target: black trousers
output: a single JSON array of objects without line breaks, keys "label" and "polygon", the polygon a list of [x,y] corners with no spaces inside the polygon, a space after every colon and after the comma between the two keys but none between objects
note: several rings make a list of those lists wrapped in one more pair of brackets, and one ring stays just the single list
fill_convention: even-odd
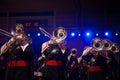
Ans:
[{"label": "black trousers", "polygon": [[88,71],[88,80],[105,80],[105,73],[104,75],[103,71]]}]

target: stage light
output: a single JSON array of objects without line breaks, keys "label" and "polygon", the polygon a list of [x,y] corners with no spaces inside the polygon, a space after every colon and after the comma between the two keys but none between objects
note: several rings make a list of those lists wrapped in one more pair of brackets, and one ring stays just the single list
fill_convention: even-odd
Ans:
[{"label": "stage light", "polygon": [[107,32],[105,32],[105,36],[108,36],[110,34]]},{"label": "stage light", "polygon": [[29,36],[30,36],[30,34],[26,34]]},{"label": "stage light", "polygon": [[39,26],[39,22],[34,22],[34,26],[37,27]]},{"label": "stage light", "polygon": [[93,37],[93,32],[91,30],[87,30],[84,32],[85,38],[89,38],[89,39]]},{"label": "stage light", "polygon": [[117,36],[118,36],[118,33],[114,34]]},{"label": "stage light", "polygon": [[90,33],[88,32],[87,31],[86,36],[90,36]]},{"label": "stage light", "polygon": [[97,36],[100,34],[96,33],[96,37]]},{"label": "stage light", "polygon": [[85,39],[86,43],[89,43],[93,37],[93,32],[91,30],[88,30],[84,31],[84,36],[83,36]]},{"label": "stage light", "polygon": [[31,22],[26,22],[25,25],[26,27],[30,27],[31,26]]},{"label": "stage light", "polygon": [[75,36],[75,33],[73,32],[72,31],[71,36]]},{"label": "stage light", "polygon": [[39,36],[40,36],[40,33],[36,34]]},{"label": "stage light", "polygon": [[78,35],[79,36],[81,36],[80,32]]}]

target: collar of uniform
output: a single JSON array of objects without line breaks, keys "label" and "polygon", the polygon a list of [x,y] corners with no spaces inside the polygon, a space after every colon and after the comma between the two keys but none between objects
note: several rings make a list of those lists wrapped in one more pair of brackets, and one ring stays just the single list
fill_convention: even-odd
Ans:
[{"label": "collar of uniform", "polygon": [[24,52],[26,48],[29,44],[28,43],[23,46],[21,46],[21,47]]}]

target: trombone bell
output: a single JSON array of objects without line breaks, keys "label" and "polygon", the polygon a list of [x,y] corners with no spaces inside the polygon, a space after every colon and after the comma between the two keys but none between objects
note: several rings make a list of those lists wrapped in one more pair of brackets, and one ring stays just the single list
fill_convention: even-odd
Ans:
[{"label": "trombone bell", "polygon": [[119,46],[115,43],[113,43],[111,47],[111,51],[114,53],[118,53],[119,51]]},{"label": "trombone bell", "polygon": [[107,39],[103,39],[102,41],[103,45],[103,50],[110,50],[111,46],[112,46],[112,42],[111,41]]},{"label": "trombone bell", "polygon": [[62,27],[58,27],[57,29],[53,31],[53,36],[54,36],[58,39],[64,40],[67,36],[67,34],[66,30]]},{"label": "trombone bell", "polygon": [[102,50],[102,46],[103,46],[101,41],[103,41],[99,38],[94,38],[91,42],[91,46],[93,47],[95,51],[99,51]]}]

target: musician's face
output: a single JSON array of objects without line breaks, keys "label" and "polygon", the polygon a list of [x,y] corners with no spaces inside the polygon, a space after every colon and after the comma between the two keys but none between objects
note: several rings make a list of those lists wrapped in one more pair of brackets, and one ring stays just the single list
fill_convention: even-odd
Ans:
[{"label": "musician's face", "polygon": [[23,45],[23,46],[28,42],[26,40],[22,40],[21,42],[20,40],[21,45]]}]

